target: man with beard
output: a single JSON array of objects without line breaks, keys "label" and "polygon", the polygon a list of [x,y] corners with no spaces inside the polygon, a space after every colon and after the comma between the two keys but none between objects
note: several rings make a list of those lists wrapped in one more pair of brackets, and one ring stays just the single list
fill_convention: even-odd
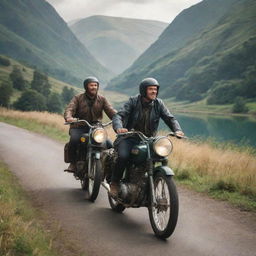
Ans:
[{"label": "man with beard", "polygon": [[[77,119],[83,119],[87,120],[90,124],[94,124],[102,121],[104,111],[111,120],[116,112],[116,111],[107,100],[104,96],[98,94],[99,84],[99,80],[95,77],[87,77],[84,81],[83,86],[84,84],[85,93],[82,93],[75,96],[73,98],[66,108],[64,115],[66,122],[72,122]],[[80,138],[82,134],[88,132],[88,127],[83,123],[78,123],[74,124],[71,124],[69,132],[70,136],[68,151],[70,162],[70,166],[64,171],[71,172],[75,172],[76,153],[77,147],[79,144]]]},{"label": "man with beard", "polygon": [[[128,102],[124,104],[123,108],[113,117],[113,128],[117,134],[126,132],[132,129],[139,131],[150,137],[156,135],[160,119],[160,117],[175,134],[180,137],[184,135],[178,122],[166,107],[161,99],[157,98],[160,86],[157,80],[153,78],[146,78],[140,82],[140,94],[130,98]],[[117,162],[113,171],[110,186],[110,192],[113,197],[118,197],[119,183],[123,175],[123,173],[129,160],[131,150],[135,144],[139,144],[140,140],[136,137],[130,137],[122,138],[121,136],[120,140],[116,140],[115,144],[118,154]]]}]

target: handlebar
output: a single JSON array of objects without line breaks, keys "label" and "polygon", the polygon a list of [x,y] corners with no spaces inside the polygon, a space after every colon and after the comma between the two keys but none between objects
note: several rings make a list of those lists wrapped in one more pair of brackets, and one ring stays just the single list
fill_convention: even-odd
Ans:
[{"label": "handlebar", "polygon": [[[143,132],[137,131],[127,131],[129,132],[121,133],[117,134],[116,136],[118,137],[127,135],[131,135],[136,134],[143,139],[146,140],[149,138],[142,133]],[[179,139],[188,139],[188,137],[184,136],[178,136],[175,132],[171,132],[166,135],[167,136],[171,136],[175,137]]]},{"label": "handlebar", "polygon": [[149,138],[142,133],[143,132],[137,131],[127,131],[129,132],[122,133],[118,133],[116,136],[118,137],[127,135],[131,135],[136,134],[140,137],[145,140]]},{"label": "handlebar", "polygon": [[[78,123],[84,122],[88,127],[93,128],[98,127],[98,125],[91,125],[87,120],[77,119],[75,121],[71,122],[65,122],[64,125],[68,125]],[[112,122],[111,120],[110,122],[103,124],[100,125],[103,127],[105,127],[111,124]]]}]

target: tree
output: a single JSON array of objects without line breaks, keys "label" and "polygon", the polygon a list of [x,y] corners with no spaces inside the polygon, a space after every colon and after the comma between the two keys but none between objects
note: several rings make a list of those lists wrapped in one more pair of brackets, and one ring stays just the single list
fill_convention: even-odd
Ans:
[{"label": "tree", "polygon": [[51,85],[48,80],[48,76],[44,74],[39,72],[40,71],[35,70],[33,74],[33,79],[31,83],[31,89],[32,89],[42,94],[46,97],[50,94]]},{"label": "tree", "polygon": [[63,86],[62,92],[61,94],[63,103],[66,104],[73,98],[75,94],[75,90],[72,88],[68,88],[66,85],[64,88]]},{"label": "tree", "polygon": [[13,90],[12,85],[8,82],[2,82],[0,88],[0,106],[4,107],[8,107],[10,102],[10,98],[12,94]]},{"label": "tree", "polygon": [[18,89],[16,90],[21,90],[21,91],[25,89],[26,87],[26,82],[23,77],[22,73],[18,67],[16,66],[14,66],[12,71],[9,76],[11,81],[12,81],[13,88]]},{"label": "tree", "polygon": [[213,89],[210,93],[209,98],[208,96],[207,103],[209,105],[216,104],[218,104],[216,105],[233,103],[235,98],[237,95],[241,95],[240,86],[241,81],[239,80],[220,80],[222,81],[218,81],[213,84]]},{"label": "tree", "polygon": [[62,112],[62,105],[61,96],[57,93],[51,93],[51,94],[48,99],[47,104],[47,108],[49,112],[60,113]]},{"label": "tree", "polygon": [[245,100],[241,97],[237,97],[234,102],[234,104],[232,110],[233,113],[246,113],[248,112],[248,108],[245,103]]},{"label": "tree", "polygon": [[0,65],[6,66],[10,66],[11,63],[10,60],[4,57],[0,56]]},{"label": "tree", "polygon": [[242,96],[246,98],[255,98],[256,96],[256,75],[255,77],[256,71],[256,63],[255,65],[249,66],[244,74],[244,82],[241,89],[242,91]]},{"label": "tree", "polygon": [[14,104],[14,108],[19,110],[26,111],[42,111],[47,110],[46,99],[43,95],[38,92],[34,90],[29,89],[29,90],[24,91],[20,97]]}]

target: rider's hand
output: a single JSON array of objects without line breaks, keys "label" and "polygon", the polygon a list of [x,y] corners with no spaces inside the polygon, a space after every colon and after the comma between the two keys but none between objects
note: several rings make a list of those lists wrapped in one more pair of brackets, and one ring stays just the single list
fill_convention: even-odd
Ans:
[{"label": "rider's hand", "polygon": [[69,117],[65,120],[69,123],[76,121],[76,119],[72,117]]},{"label": "rider's hand", "polygon": [[181,131],[176,131],[175,134],[177,137],[183,137],[184,135],[185,134]]},{"label": "rider's hand", "polygon": [[121,133],[125,133],[129,131],[125,128],[120,128],[116,130],[117,135],[118,134]]}]

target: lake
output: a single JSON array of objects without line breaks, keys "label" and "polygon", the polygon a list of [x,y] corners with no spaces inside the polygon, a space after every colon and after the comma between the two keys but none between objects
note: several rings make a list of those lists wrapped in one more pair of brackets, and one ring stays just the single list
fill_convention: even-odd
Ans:
[{"label": "lake", "polygon": [[[198,114],[193,115],[189,114],[175,114],[176,119],[178,120],[182,128],[185,133],[189,138],[198,137],[203,138],[207,138],[211,137],[218,141],[223,142],[231,142],[240,145],[248,145],[256,147],[256,118],[251,117],[231,116],[200,115]],[[166,131],[167,127],[162,121],[159,128]]]}]

